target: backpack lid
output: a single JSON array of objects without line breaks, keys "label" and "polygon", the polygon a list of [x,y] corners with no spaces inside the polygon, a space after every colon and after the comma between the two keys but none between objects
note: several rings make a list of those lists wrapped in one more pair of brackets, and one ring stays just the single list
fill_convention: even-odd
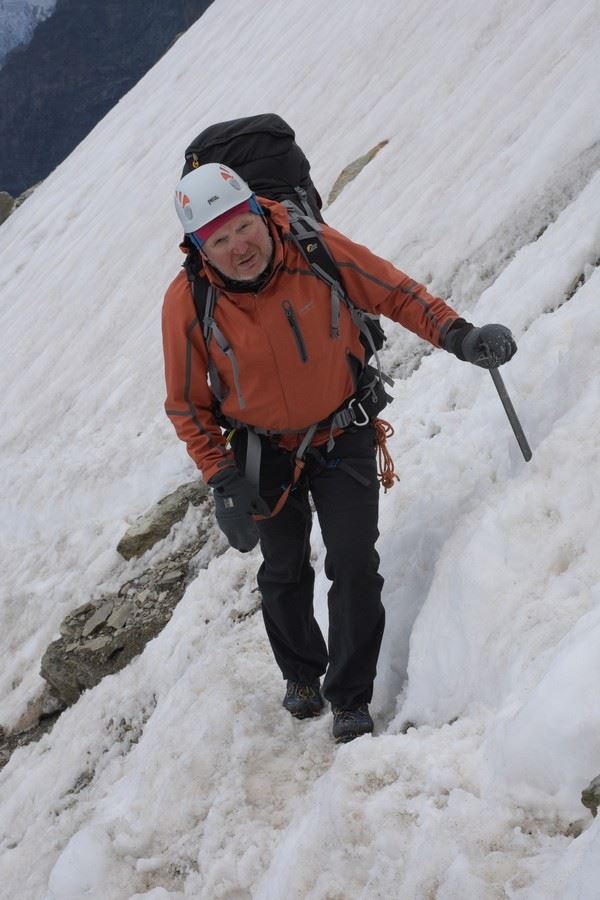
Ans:
[{"label": "backpack lid", "polygon": [[267,113],[214,124],[203,130],[188,146],[185,151],[185,163],[182,176],[205,162],[225,162],[233,168],[255,160],[283,154],[295,143],[295,133],[289,124],[276,114]]},{"label": "backpack lid", "polygon": [[256,194],[278,201],[290,200],[310,210],[313,217],[322,222],[321,211],[322,201],[310,177],[310,163],[295,140],[295,131],[278,114],[268,113],[214,124],[203,130],[186,148],[183,175],[204,164],[212,162],[223,163],[231,167],[247,182]]}]

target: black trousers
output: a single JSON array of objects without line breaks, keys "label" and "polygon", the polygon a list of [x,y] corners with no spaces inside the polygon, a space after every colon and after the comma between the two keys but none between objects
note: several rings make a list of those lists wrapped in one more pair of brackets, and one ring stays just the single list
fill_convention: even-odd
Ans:
[{"label": "black trousers", "polygon": [[[371,700],[378,656],[384,629],[385,613],[381,600],[383,579],[379,573],[379,557],[377,553],[379,484],[376,472],[376,451],[374,429],[371,425],[344,432],[338,437],[330,453],[323,447],[308,451],[305,470],[281,511],[272,519],[258,523],[263,560],[257,578],[262,597],[263,618],[276,661],[285,679],[311,681],[324,674],[323,693],[333,706],[348,708]],[[327,645],[314,616],[313,605],[314,572],[311,563],[310,535],[312,520],[309,492],[314,502],[326,550],[325,574],[332,583],[328,595],[329,625]],[[293,460],[291,455],[263,439],[260,482],[260,493],[272,508],[290,479]]]}]

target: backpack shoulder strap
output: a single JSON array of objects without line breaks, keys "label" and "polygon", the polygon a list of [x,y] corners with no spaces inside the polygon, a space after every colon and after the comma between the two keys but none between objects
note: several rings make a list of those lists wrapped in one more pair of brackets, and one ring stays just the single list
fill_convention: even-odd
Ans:
[{"label": "backpack shoulder strap", "polygon": [[290,221],[290,232],[293,240],[307,263],[319,278],[329,285],[331,292],[331,310],[330,333],[333,338],[339,337],[339,310],[340,300],[347,306],[355,326],[359,329],[365,348],[375,358],[379,379],[391,383],[391,379],[382,372],[378,352],[384,342],[384,333],[379,322],[379,316],[366,312],[355,305],[345,290],[339,270],[322,235],[319,223],[301,214],[292,202],[285,202]]},{"label": "backpack shoulder strap", "polygon": [[214,310],[217,299],[217,292],[209,280],[198,272],[197,265],[193,259],[188,258],[184,264],[190,287],[199,326],[201,330],[206,344],[208,356],[208,373],[211,390],[220,404],[224,398],[224,393],[213,358],[210,352],[210,343],[213,335],[219,348],[227,357],[231,365],[240,408],[244,408],[245,402],[241,389],[239,374],[239,367],[232,347],[217,325],[214,319]]},{"label": "backpack shoulder strap", "polygon": [[184,266],[190,287],[199,325],[202,330],[205,341],[208,347],[212,333],[213,314],[216,297],[216,292],[207,278],[199,274],[196,261],[190,256],[184,261]]},{"label": "backpack shoulder strap", "polygon": [[343,293],[339,271],[321,234],[321,225],[311,217],[301,212],[295,204],[289,201],[284,201],[282,205],[286,207],[289,216],[291,236],[306,261],[319,277],[326,282],[335,282]]},{"label": "backpack shoulder strap", "polygon": [[338,269],[322,237],[319,224],[313,219],[306,216],[290,201],[284,203],[288,211],[290,224],[290,236],[308,265],[320,279],[330,286],[331,294],[331,306],[330,335],[335,338],[339,337],[339,309],[340,301],[345,302],[351,308],[351,303],[345,292]]}]

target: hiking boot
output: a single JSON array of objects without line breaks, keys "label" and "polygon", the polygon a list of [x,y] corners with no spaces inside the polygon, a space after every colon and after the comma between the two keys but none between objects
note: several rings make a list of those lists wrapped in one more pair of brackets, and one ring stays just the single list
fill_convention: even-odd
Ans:
[{"label": "hiking boot", "polygon": [[324,701],[320,691],[320,684],[319,680],[309,683],[288,680],[286,692],[282,705],[296,718],[301,719],[317,716],[320,714],[324,706]]},{"label": "hiking boot", "polygon": [[373,732],[374,725],[368,709],[367,703],[348,709],[334,707],[332,710],[333,714],[333,728],[332,733],[337,743],[343,743],[348,742],[364,734]]}]

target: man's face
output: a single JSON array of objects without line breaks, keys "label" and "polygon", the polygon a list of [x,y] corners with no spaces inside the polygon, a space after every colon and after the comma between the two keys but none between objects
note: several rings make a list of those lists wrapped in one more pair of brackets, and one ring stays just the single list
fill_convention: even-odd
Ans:
[{"label": "man's face", "polygon": [[228,278],[238,281],[254,281],[260,276],[269,263],[271,256],[272,241],[265,222],[262,217],[252,213],[242,213],[228,221],[213,233],[202,246],[202,251],[210,263]]}]

